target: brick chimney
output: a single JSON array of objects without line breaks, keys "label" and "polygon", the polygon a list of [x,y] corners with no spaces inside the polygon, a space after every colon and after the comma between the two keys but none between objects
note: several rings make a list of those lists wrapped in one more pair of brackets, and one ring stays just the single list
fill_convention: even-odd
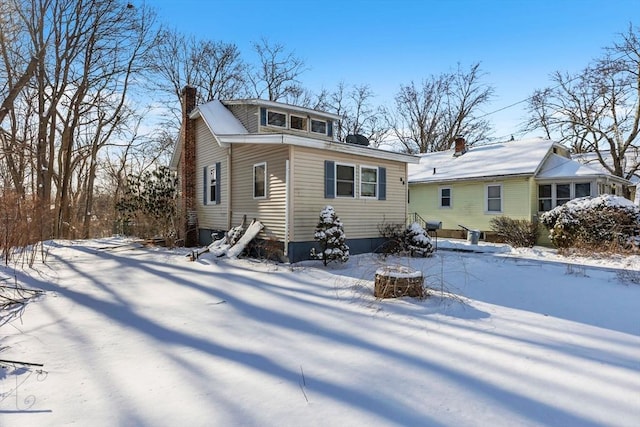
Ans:
[{"label": "brick chimney", "polygon": [[181,180],[181,193],[182,191],[181,209],[183,220],[184,246],[191,247],[198,245],[198,235],[196,211],[196,196],[195,192],[196,178],[195,133],[195,125],[194,120],[190,119],[189,115],[195,107],[196,101],[196,88],[189,86],[185,86],[182,91],[182,118],[181,133],[182,155],[180,160],[180,164],[182,173]]},{"label": "brick chimney", "polygon": [[454,155],[455,157],[463,155],[467,150],[466,142],[464,137],[457,135],[454,140],[455,144],[455,148]]}]

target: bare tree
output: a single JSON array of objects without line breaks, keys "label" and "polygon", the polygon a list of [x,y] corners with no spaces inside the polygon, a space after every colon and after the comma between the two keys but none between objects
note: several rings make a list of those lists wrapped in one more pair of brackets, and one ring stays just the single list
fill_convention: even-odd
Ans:
[{"label": "bare tree", "polygon": [[177,118],[181,99],[182,89],[186,84],[197,88],[198,103],[206,102],[212,99],[230,99],[247,94],[246,79],[247,66],[241,58],[240,53],[236,45],[228,43],[197,39],[193,37],[188,37],[173,30],[163,30],[160,35],[159,42],[149,65],[153,72],[155,77],[151,83],[154,90],[170,95],[172,108]]},{"label": "bare tree", "polygon": [[552,137],[566,144],[576,153],[593,152],[602,166],[614,175],[628,179],[640,170],[640,159],[638,159],[640,123],[640,31],[630,26],[627,32],[620,35],[620,39],[607,48],[603,56],[595,60],[583,70],[575,74],[556,72],[550,77],[555,86],[536,91],[529,101],[530,118],[528,124],[528,129],[542,129],[548,137]]},{"label": "bare tree", "polygon": [[[14,149],[7,158],[7,168],[13,176],[14,186],[24,185],[27,178],[32,180],[31,191],[36,193],[40,211],[36,216],[43,219],[53,219],[51,232],[43,230],[43,237],[68,237],[81,231],[80,224],[84,224],[83,236],[87,236],[100,151],[115,139],[121,137],[126,123],[131,117],[128,95],[135,81],[145,70],[145,59],[156,39],[155,17],[149,9],[135,6],[124,1],[100,0],[9,0],[13,12],[10,31],[2,33],[2,40],[20,39],[21,54],[3,58],[6,76],[32,67],[32,58],[36,58],[35,68],[25,85],[8,108],[9,125],[3,143],[6,147],[7,136]],[[48,211],[53,201],[54,209]]]},{"label": "bare tree", "polygon": [[299,76],[306,70],[304,61],[298,57],[292,52],[287,52],[284,45],[280,44],[272,44],[266,38],[262,38],[259,42],[253,42],[253,48],[258,56],[258,63],[248,75],[249,82],[253,88],[254,95],[259,98],[265,98],[271,101],[287,101],[287,97],[291,96],[295,98],[301,89],[300,85]]},{"label": "bare tree", "polygon": [[365,136],[370,141],[371,145],[377,147],[383,141],[387,134],[389,129],[386,122],[383,117],[384,115],[382,108],[373,104],[373,100],[375,95],[370,86],[365,84],[359,85],[347,86],[344,82],[340,82],[335,90],[329,95],[326,107],[329,111],[333,112],[343,117],[337,127],[337,138],[342,141],[345,141],[347,136],[356,134]]},{"label": "bare tree", "polygon": [[479,64],[475,63],[466,72],[459,65],[455,71],[434,76],[424,80],[418,86],[413,82],[407,85],[402,85],[395,98],[395,111],[387,111],[387,119],[394,135],[399,142],[402,150],[408,153],[423,153],[448,149],[456,135],[463,135],[470,145],[487,138],[490,131],[489,122],[480,115],[480,110],[492,97],[494,89],[490,86],[481,82],[483,75]]}]

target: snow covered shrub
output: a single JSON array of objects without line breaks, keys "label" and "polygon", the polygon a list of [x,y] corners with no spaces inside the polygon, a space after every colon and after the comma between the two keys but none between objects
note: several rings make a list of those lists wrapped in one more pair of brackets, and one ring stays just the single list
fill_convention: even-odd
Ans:
[{"label": "snow covered shrub", "polygon": [[550,238],[553,244],[559,248],[581,247],[599,250],[603,249],[618,248],[638,250],[637,242],[640,235],[640,207],[623,197],[610,195],[603,195],[596,197],[587,197],[574,199],[541,215],[540,219],[542,224],[550,231]]},{"label": "snow covered shrub", "polygon": [[538,223],[526,220],[517,220],[505,216],[502,216],[491,219],[490,224],[491,229],[506,243],[514,247],[533,247],[536,243],[538,231]]},{"label": "snow covered shrub", "polygon": [[405,250],[405,228],[404,224],[385,223],[377,225],[380,236],[385,239],[385,243],[381,246],[380,251],[385,255],[395,255]]},{"label": "snow covered shrub", "polygon": [[346,262],[349,258],[349,248],[346,244],[346,237],[343,228],[343,224],[335,212],[333,206],[325,206],[321,212],[319,221],[316,227],[314,237],[319,243],[321,251],[318,253],[313,247],[310,255],[312,259],[322,260],[325,266],[332,261]]},{"label": "snow covered shrub", "polygon": [[426,231],[416,222],[406,226],[404,242],[405,240],[406,249],[410,254],[412,256],[430,256],[434,250],[431,240]]}]

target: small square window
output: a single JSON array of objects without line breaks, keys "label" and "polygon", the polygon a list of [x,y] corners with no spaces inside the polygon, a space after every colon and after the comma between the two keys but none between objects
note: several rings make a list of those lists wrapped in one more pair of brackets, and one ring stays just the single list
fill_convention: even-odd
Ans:
[{"label": "small square window", "polygon": [[576,183],[575,186],[575,197],[577,198],[586,197],[591,195],[591,184],[589,183]]},{"label": "small square window", "polygon": [[286,118],[286,114],[278,112],[272,111],[268,111],[267,116],[267,124],[271,126],[284,127],[286,127],[287,123]]},{"label": "small square window", "polygon": [[311,131],[315,133],[327,134],[327,124],[325,121],[315,120],[311,119]]},{"label": "small square window", "polygon": [[290,118],[290,125],[291,129],[301,130],[306,131],[307,129],[307,118],[293,115],[291,115]]}]

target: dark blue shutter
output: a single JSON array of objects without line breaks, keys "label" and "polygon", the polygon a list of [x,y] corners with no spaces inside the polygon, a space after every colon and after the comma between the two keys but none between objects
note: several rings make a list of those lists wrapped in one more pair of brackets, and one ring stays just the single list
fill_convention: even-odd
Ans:
[{"label": "dark blue shutter", "polygon": [[267,124],[267,112],[266,108],[262,107],[260,109],[260,122],[261,126],[266,126]]},{"label": "dark blue shutter", "polygon": [[378,178],[379,182],[378,184],[379,190],[379,194],[378,199],[381,200],[386,200],[386,169],[383,167],[379,167],[378,170],[379,177]]},{"label": "dark blue shutter", "polygon": [[203,204],[207,206],[208,198],[208,178],[207,167],[203,167]]},{"label": "dark blue shutter", "polygon": [[325,198],[335,198],[335,169],[334,162],[326,160],[325,163]]},{"label": "dark blue shutter", "polygon": [[327,121],[327,132],[328,136],[332,137],[333,135],[333,121]]},{"label": "dark blue shutter", "polygon": [[222,163],[218,162],[215,164],[216,170],[216,188],[215,192],[216,198],[215,202],[216,204],[220,204],[221,198],[221,164]]}]

